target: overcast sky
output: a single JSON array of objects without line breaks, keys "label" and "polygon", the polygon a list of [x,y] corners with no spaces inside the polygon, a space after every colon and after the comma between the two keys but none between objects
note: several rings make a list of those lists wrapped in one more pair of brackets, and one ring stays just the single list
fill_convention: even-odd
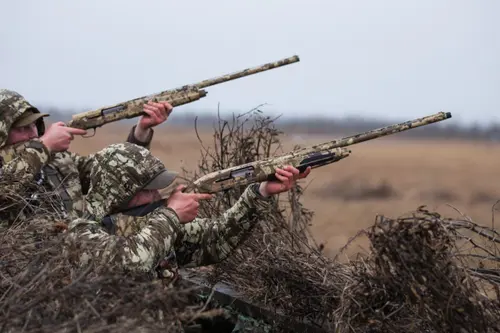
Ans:
[{"label": "overcast sky", "polygon": [[71,1],[63,0],[0,0],[0,87],[17,90],[38,105],[55,105],[62,108],[92,108],[111,104],[294,55],[300,56],[300,62],[260,74],[208,88],[208,95],[200,101],[175,109],[215,112],[220,102],[221,111],[244,111],[265,102],[269,104],[264,110],[285,116],[321,114],[335,116],[355,114],[372,118],[383,117],[409,119],[441,111],[451,111],[456,122],[500,122],[500,0],[364,0],[348,1],[248,0],[244,1],[100,0]]}]

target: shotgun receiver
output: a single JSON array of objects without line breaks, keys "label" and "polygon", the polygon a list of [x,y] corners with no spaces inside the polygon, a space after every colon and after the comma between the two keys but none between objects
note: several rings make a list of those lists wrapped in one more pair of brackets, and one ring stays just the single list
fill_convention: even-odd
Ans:
[{"label": "shotgun receiver", "polygon": [[133,99],[128,101],[73,115],[71,120],[66,124],[69,127],[79,128],[84,130],[93,129],[95,135],[95,129],[109,123],[124,119],[133,118],[143,115],[143,105],[149,101],[158,102],[163,101],[167,101],[174,107],[190,103],[205,97],[207,93],[203,88],[226,82],[287,65],[300,61],[298,55],[293,56],[236,72],[204,80],[197,83],[191,84],[149,95]]}]

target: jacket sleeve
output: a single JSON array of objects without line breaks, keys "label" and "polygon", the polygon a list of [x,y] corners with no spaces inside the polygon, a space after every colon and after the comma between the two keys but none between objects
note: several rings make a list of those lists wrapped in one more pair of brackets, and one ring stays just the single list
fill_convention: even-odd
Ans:
[{"label": "jacket sleeve", "polygon": [[154,134],[154,130],[151,128],[148,136],[146,140],[146,142],[144,142],[137,140],[134,134],[135,130],[135,129],[137,125],[134,125],[131,129],[127,138],[127,142],[131,143],[150,149],[151,142]]},{"label": "jacket sleeve", "polygon": [[[68,228],[68,235],[74,242],[93,242],[96,244],[88,247],[92,252],[100,256],[104,256],[106,260],[119,265],[130,271],[143,272],[152,272],[155,268],[159,260],[167,254],[173,247],[179,222],[175,213],[169,209],[158,209],[150,215],[152,215],[147,224],[137,233],[127,236],[121,236],[109,234],[99,222],[79,218],[69,223]],[[80,258],[80,264],[85,264],[91,256],[84,252]]]},{"label": "jacket sleeve", "polygon": [[[78,169],[81,183],[82,187],[83,194],[87,194],[90,187],[90,176],[93,165],[94,159],[95,154],[91,154],[86,156],[79,155],[75,153],[71,153],[71,156]],[[149,149],[152,139],[154,132],[152,128],[146,142],[139,141],[135,138],[134,133],[136,125],[134,125],[130,131],[128,136],[126,142],[132,143]]]},{"label": "jacket sleeve", "polygon": [[258,210],[263,210],[268,207],[271,199],[262,197],[258,191],[258,184],[253,184],[247,187],[239,199],[232,207],[225,211],[223,215],[218,218],[213,219],[205,218],[197,218],[191,222],[181,225],[182,235],[182,239],[176,253],[178,264],[185,267],[191,267],[208,265],[221,262],[227,258],[249,234],[258,221],[255,214]]},{"label": "jacket sleeve", "polygon": [[92,154],[85,156],[74,153],[70,153],[72,159],[77,167],[81,185],[82,187],[82,192],[85,196],[87,194],[90,187],[90,176],[94,163],[94,154]]},{"label": "jacket sleeve", "polygon": [[35,139],[23,143],[1,148],[0,159],[0,177],[1,187],[0,196],[6,196],[10,193],[16,193],[20,194],[33,183],[43,166],[49,162],[50,158],[50,154],[47,148],[41,141]]}]

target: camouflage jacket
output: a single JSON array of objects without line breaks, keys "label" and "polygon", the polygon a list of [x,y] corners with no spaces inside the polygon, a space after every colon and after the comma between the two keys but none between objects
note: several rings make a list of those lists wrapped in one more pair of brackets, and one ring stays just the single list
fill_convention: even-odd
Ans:
[{"label": "camouflage jacket", "polygon": [[[9,146],[6,143],[11,126],[27,110],[39,111],[31,105],[20,95],[11,95],[9,99],[0,97],[0,107],[1,111],[0,118],[0,203],[1,209],[0,216],[2,223],[11,223],[24,219],[30,213],[29,206],[25,200],[36,192],[40,194],[41,189],[45,190],[44,194],[46,201],[51,201],[52,205],[59,203],[57,209],[61,209],[73,218],[83,217],[86,210],[84,196],[89,193],[91,171],[96,165],[96,157],[100,152],[86,156],[82,156],[68,151],[51,154],[39,139],[35,139]],[[126,141],[148,148],[153,136],[152,129],[146,142],[139,142],[134,136],[135,125],[131,130]],[[53,196],[52,200],[47,200],[48,195]]]},{"label": "camouflage jacket", "polygon": [[[38,181],[42,184],[47,193],[56,196],[55,201],[61,202],[60,208],[74,218],[83,217],[85,212],[85,201],[84,196],[89,193],[91,171],[96,165],[96,157],[100,152],[86,156],[79,155],[71,152],[60,152],[50,155],[43,145],[38,145],[36,139],[15,146],[14,155],[7,160],[3,159],[1,164],[0,175],[7,175],[1,180],[12,180],[2,182],[2,193],[26,193],[27,189],[31,187],[32,183]],[[17,219],[23,218],[23,210],[20,206],[9,210],[8,214],[3,214],[2,219],[12,222]],[[127,141],[149,148],[153,132],[149,135],[148,142],[143,143],[136,140],[133,134],[135,126],[130,132]]]},{"label": "camouflage jacket", "polygon": [[167,207],[161,206],[144,217],[147,221],[138,232],[123,236],[109,233],[101,223],[84,219],[77,219],[71,222],[68,227],[69,235],[79,241],[95,241],[92,250],[107,256],[107,260],[116,260],[130,270],[152,273],[156,273],[158,277],[172,281],[176,279],[178,275],[177,271],[179,267],[192,267],[208,265],[220,262],[227,258],[250,232],[259,219],[257,213],[268,207],[270,198],[265,198],[260,195],[257,183],[248,186],[236,203],[219,217],[215,218],[197,218],[189,223],[181,224],[175,212]]}]

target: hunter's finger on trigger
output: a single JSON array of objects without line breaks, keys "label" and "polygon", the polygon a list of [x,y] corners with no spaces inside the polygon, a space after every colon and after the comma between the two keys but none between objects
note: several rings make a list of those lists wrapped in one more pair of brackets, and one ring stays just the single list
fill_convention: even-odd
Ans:
[{"label": "hunter's finger on trigger", "polygon": [[193,198],[196,200],[207,200],[212,198],[213,196],[211,194],[205,193],[193,193]]},{"label": "hunter's finger on trigger", "polygon": [[71,127],[67,127],[67,132],[71,134],[83,135],[87,133],[87,131],[83,129],[75,128]]}]

